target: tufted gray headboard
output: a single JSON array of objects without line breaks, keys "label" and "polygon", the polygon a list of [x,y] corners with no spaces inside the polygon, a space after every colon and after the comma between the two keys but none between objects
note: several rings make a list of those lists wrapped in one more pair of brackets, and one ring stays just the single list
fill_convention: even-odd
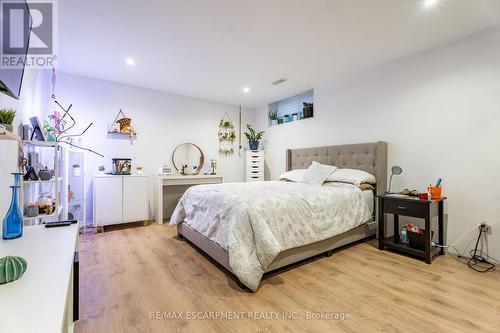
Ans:
[{"label": "tufted gray headboard", "polygon": [[288,149],[286,152],[286,165],[287,171],[302,168],[308,168],[314,160],[323,164],[334,165],[340,168],[360,169],[373,174],[377,179],[376,193],[380,195],[386,191],[387,183],[387,143],[382,141],[371,143],[366,143],[316,147],[296,149]]}]

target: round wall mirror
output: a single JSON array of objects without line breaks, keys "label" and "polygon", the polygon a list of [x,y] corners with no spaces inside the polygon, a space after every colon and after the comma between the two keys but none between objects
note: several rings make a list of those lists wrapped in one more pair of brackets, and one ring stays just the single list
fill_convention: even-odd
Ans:
[{"label": "round wall mirror", "polygon": [[172,155],[172,162],[175,168],[180,174],[185,175],[197,175],[201,170],[203,166],[204,162],[204,156],[202,150],[197,146],[191,143],[183,143],[176,147]]}]

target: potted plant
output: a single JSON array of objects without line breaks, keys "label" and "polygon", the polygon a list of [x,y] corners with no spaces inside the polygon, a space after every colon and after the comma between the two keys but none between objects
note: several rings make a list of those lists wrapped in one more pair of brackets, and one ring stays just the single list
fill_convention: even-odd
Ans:
[{"label": "potted plant", "polygon": [[0,108],[0,124],[4,126],[7,131],[13,132],[13,128],[12,124],[15,117],[16,113],[13,109],[2,108],[1,110]]},{"label": "potted plant", "polygon": [[278,124],[278,119],[277,112],[276,110],[272,111],[274,110],[270,111],[269,112],[269,118],[271,121],[271,125],[273,126]]},{"label": "potted plant", "polygon": [[44,124],[43,129],[47,137],[47,141],[56,141],[55,128],[52,126],[46,121],[44,121]]},{"label": "potted plant", "polygon": [[72,175],[76,177],[82,176],[81,175],[81,169],[80,165],[76,163],[77,164],[73,164],[72,169]]},{"label": "potted plant", "polygon": [[247,128],[249,132],[244,133],[247,138],[249,142],[250,151],[251,150],[258,150],[259,144],[259,142],[265,132],[264,131],[258,132],[254,131],[256,130],[252,128],[252,126],[247,124]]},{"label": "potted plant", "polygon": [[313,117],[313,103],[311,103],[303,102],[303,110],[304,118],[309,118]]}]

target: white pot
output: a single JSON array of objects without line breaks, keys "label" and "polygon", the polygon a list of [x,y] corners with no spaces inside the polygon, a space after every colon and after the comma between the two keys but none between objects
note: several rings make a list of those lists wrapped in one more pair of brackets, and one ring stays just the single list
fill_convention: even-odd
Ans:
[{"label": "white pot", "polygon": [[274,126],[278,124],[277,118],[276,120],[271,120],[271,125]]},{"label": "white pot", "polygon": [[77,176],[81,176],[81,167],[73,167],[72,170],[72,176],[79,177]]}]

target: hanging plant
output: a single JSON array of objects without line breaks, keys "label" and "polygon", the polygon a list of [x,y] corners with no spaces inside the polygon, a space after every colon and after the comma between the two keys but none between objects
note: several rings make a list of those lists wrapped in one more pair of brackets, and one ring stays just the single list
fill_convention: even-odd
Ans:
[{"label": "hanging plant", "polygon": [[222,157],[227,157],[233,154],[234,152],[233,144],[236,138],[236,134],[234,130],[234,126],[231,121],[228,114],[226,112],[221,120],[220,119],[218,137],[219,141],[219,155],[224,156]]}]

